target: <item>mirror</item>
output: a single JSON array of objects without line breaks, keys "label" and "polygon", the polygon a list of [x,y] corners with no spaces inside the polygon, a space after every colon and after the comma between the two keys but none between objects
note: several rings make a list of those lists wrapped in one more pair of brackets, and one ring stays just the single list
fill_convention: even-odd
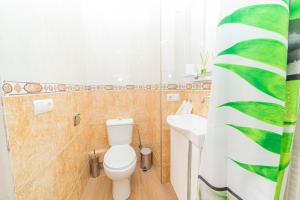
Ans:
[{"label": "mirror", "polygon": [[210,72],[215,53],[216,33],[219,16],[219,0],[212,1],[206,0],[162,0],[161,10],[161,52],[162,60],[161,64],[162,70],[162,83],[178,83],[195,81],[197,77],[201,72],[202,67],[206,67],[206,71]]}]

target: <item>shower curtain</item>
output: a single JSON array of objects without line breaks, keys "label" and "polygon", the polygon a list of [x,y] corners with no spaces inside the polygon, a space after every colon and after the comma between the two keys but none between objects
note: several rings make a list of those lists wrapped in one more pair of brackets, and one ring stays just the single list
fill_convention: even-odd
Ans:
[{"label": "shower curtain", "polygon": [[222,2],[221,20],[218,29],[218,55],[216,59],[213,80],[213,85],[208,124],[208,131],[201,159],[199,177],[199,200],[235,199],[252,200],[276,200],[283,199],[290,159],[290,154],[294,130],[297,117],[300,73],[300,0],[244,0],[227,0]]}]

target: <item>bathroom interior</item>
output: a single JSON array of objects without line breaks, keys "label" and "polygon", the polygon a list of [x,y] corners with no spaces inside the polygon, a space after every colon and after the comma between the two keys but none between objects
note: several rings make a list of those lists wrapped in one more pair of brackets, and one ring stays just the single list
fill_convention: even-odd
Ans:
[{"label": "bathroom interior", "polygon": [[108,0],[1,0],[0,8],[0,200],[197,200],[300,200],[300,130],[297,124],[300,81],[300,0],[214,0]]}]

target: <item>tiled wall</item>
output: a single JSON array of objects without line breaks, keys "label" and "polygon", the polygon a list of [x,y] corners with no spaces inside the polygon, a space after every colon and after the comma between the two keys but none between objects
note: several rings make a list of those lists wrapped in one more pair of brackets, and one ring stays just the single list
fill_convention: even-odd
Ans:
[{"label": "tiled wall", "polygon": [[[138,136],[139,131],[143,145],[151,147],[154,153],[154,169],[163,182],[169,182],[170,154],[170,148],[169,127],[166,122],[167,115],[174,114],[184,99],[192,99],[194,107],[193,113],[207,116],[207,101],[204,97],[208,96],[210,84],[178,85],[174,84],[162,85],[161,90],[158,85],[132,86],[78,86],[42,84],[33,84],[25,90],[27,83],[7,83],[2,87],[6,94],[4,103],[13,165],[13,170],[17,200],[41,199],[74,200],[79,199],[89,176],[88,163],[88,154],[93,148],[105,150],[109,148],[105,123],[107,119],[123,117],[132,117],[136,123],[133,136],[133,145],[139,157],[138,148],[139,143]],[[32,101],[36,99],[43,99],[46,98],[53,98],[55,106],[53,111],[34,117]],[[166,93],[179,93],[181,98],[179,102],[166,102]],[[81,122],[79,126],[73,127],[72,117],[76,113],[81,113]]]},{"label": "tiled wall", "polygon": [[[13,171],[17,200],[41,199],[74,200],[79,199],[81,195],[88,178],[88,153],[93,149],[108,149],[108,143],[105,122],[107,119],[123,117],[132,117],[135,121],[136,125],[134,129],[133,140],[133,146],[138,151],[139,140],[138,139],[138,129],[141,136],[142,144],[153,148],[154,154],[154,167],[159,177],[161,172],[160,133],[160,90],[148,88],[135,89],[131,87],[121,89],[106,87],[106,89],[81,91],[69,91],[47,94],[43,93],[39,94],[5,96],[5,106],[8,132],[9,132],[11,155],[13,162]],[[38,99],[44,99],[47,98],[53,98],[55,106],[53,111],[42,115],[34,116],[32,101]],[[74,128],[72,118],[75,113],[81,113],[81,124]]]},{"label": "tiled wall", "polygon": [[[91,132],[89,126],[89,108],[90,92],[85,92],[71,92],[52,94],[43,94],[23,96],[6,97],[4,101],[11,153],[16,194],[18,200],[32,200],[36,199],[51,200],[74,200],[79,199],[88,178],[88,158],[87,154],[91,149]],[[43,99],[46,98],[53,98],[55,105],[54,111],[36,116],[33,115],[33,108],[32,101],[36,99]],[[81,113],[81,122],[79,126],[73,128],[72,117],[74,113]]]}]

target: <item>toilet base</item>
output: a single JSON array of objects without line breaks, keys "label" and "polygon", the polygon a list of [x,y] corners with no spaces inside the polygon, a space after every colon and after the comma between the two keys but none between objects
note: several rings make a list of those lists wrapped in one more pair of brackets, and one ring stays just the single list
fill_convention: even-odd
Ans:
[{"label": "toilet base", "polygon": [[127,179],[117,180],[113,181],[113,199],[116,200],[125,200],[129,198],[130,194],[130,180],[128,177]]}]

